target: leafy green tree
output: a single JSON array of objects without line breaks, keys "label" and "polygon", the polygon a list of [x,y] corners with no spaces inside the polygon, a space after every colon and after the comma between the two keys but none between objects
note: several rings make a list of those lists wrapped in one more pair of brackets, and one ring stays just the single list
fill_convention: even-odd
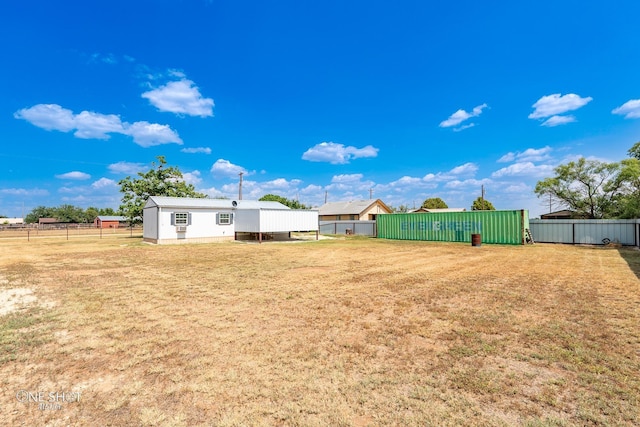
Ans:
[{"label": "leafy green tree", "polygon": [[592,219],[609,218],[615,216],[616,200],[620,200],[620,190],[623,184],[618,175],[621,170],[621,163],[607,163],[582,158],[559,166],[554,169],[556,176],[542,180],[537,183],[534,191],[538,197],[551,197],[554,202],[576,212],[581,216]]},{"label": "leafy green tree", "polygon": [[629,157],[634,158],[640,160],[640,142],[636,142],[628,151],[628,153]]},{"label": "leafy green tree", "polygon": [[99,215],[102,216],[113,216],[117,215],[116,211],[112,208],[100,208],[99,211]]},{"label": "leafy green tree", "polygon": [[26,215],[25,220],[26,223],[38,223],[40,218],[56,218],[56,208],[43,206],[39,206],[31,210],[31,212]]},{"label": "leafy green tree", "polygon": [[396,208],[393,208],[392,206],[392,211],[395,212],[401,213],[405,213],[409,211],[409,207],[406,205],[402,204]]},{"label": "leafy green tree", "polygon": [[84,210],[81,208],[72,205],[64,204],[55,209],[55,213],[54,217],[58,219],[59,222],[72,223],[79,223],[86,222],[85,219]]},{"label": "leafy green tree", "polygon": [[613,216],[620,218],[640,218],[640,159],[636,158],[623,159],[620,163],[621,169],[616,178],[616,183],[613,185],[618,188],[618,195],[614,197]]},{"label": "leafy green tree", "polygon": [[478,198],[473,201],[471,209],[474,210],[496,210],[492,203],[489,201],[479,196]]},{"label": "leafy green tree", "polygon": [[448,206],[441,198],[437,197],[433,198],[429,198],[425,200],[422,204],[422,208],[429,209],[444,209],[448,208]]},{"label": "leafy green tree", "polygon": [[273,201],[278,202],[293,209],[309,209],[311,208],[303,204],[296,200],[291,200],[284,197],[272,194],[266,194],[258,200],[261,201]]},{"label": "leafy green tree", "polygon": [[150,196],[188,197],[201,198],[206,198],[206,195],[195,191],[195,187],[191,184],[187,184],[184,180],[181,171],[176,167],[171,166],[167,168],[167,163],[164,156],[157,156],[158,163],[152,162],[152,169],[146,172],[138,172],[139,178],[132,178],[129,176],[119,181],[120,190],[123,194],[120,210],[121,215],[126,217],[131,224],[142,222],[143,209],[146,202]]},{"label": "leafy green tree", "polygon": [[100,212],[98,208],[92,207],[88,207],[84,212],[84,214],[85,222],[89,223],[94,221],[96,217],[100,215]]}]

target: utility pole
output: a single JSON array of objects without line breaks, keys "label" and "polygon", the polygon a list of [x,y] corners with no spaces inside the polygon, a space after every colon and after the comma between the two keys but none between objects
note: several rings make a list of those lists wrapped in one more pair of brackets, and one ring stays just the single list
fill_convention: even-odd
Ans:
[{"label": "utility pole", "polygon": [[482,185],[481,188],[481,209],[484,210],[485,210],[484,198],[485,194],[484,185]]},{"label": "utility pole", "polygon": [[372,199],[373,189],[374,188],[370,188],[369,191],[370,195],[370,199]]},{"label": "utility pole", "polygon": [[325,191],[325,195],[324,202],[326,205],[328,198],[328,191]]},{"label": "utility pole", "polygon": [[243,176],[243,172],[240,172],[239,175],[239,200],[242,200],[242,192]]}]

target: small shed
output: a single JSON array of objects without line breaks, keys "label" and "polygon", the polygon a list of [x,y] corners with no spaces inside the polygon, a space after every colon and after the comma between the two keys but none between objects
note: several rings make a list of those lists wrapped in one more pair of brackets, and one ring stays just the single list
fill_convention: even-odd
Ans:
[{"label": "small shed", "polygon": [[126,217],[120,216],[97,216],[94,221],[94,226],[97,228],[114,228],[125,227],[128,225],[128,221]]},{"label": "small shed", "polygon": [[305,231],[314,231],[318,234],[318,210],[294,210],[278,202],[266,201],[184,198],[151,196],[143,209],[143,238],[145,242],[159,243],[211,242],[254,238],[261,242],[266,237],[272,238],[285,235],[290,236],[290,232]]}]

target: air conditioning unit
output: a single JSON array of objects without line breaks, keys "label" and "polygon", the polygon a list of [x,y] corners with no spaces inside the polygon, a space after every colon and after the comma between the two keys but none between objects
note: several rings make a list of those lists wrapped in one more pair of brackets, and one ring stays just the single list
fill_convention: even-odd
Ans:
[{"label": "air conditioning unit", "polygon": [[176,232],[186,232],[187,230],[187,226],[183,225],[179,226],[176,226]]}]

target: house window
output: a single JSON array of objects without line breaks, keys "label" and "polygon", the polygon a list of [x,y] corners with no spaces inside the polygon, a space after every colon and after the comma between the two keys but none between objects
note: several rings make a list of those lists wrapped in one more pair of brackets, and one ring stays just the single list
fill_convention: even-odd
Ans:
[{"label": "house window", "polygon": [[188,213],[181,213],[177,212],[176,214],[175,212],[175,225],[188,225]]},{"label": "house window", "polygon": [[231,214],[229,213],[219,213],[218,220],[218,224],[222,225],[226,225],[231,224]]}]

